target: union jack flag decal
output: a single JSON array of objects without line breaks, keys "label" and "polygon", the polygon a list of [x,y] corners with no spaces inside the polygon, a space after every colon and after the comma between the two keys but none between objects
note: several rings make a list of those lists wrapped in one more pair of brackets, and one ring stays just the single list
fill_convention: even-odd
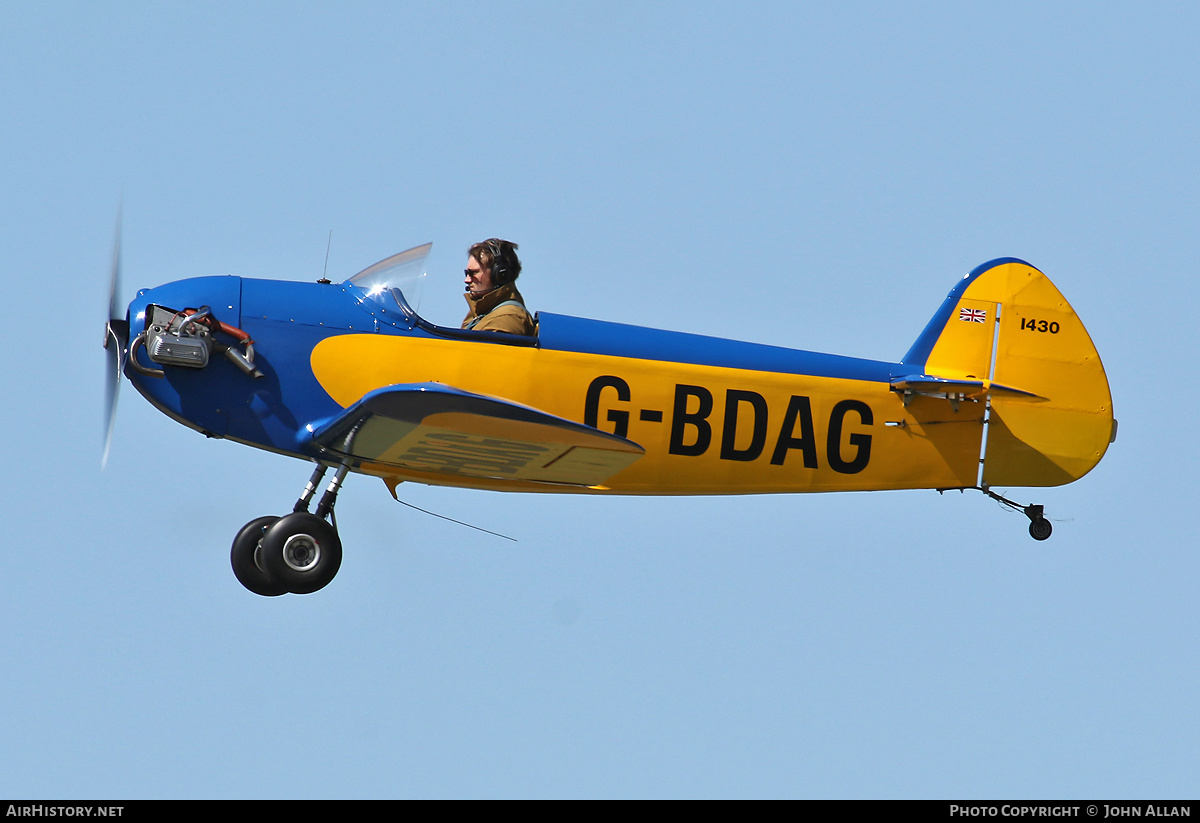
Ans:
[{"label": "union jack flag decal", "polygon": [[960,320],[966,322],[971,322],[982,323],[986,322],[987,310],[967,308],[960,308],[959,315]]}]

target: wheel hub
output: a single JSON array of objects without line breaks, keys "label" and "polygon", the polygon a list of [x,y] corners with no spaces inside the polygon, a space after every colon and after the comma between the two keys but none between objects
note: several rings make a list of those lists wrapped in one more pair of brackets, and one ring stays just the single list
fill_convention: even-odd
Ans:
[{"label": "wheel hub", "polygon": [[289,537],[285,542],[282,553],[283,559],[289,568],[298,572],[307,572],[316,567],[320,560],[321,554],[320,544],[311,536],[306,534],[297,534]]}]

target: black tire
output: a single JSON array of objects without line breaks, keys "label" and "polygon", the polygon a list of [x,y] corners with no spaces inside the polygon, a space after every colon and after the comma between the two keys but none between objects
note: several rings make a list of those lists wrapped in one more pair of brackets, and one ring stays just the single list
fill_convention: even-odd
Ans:
[{"label": "black tire", "polygon": [[1030,522],[1029,531],[1030,535],[1036,540],[1043,541],[1049,538],[1052,533],[1052,526],[1050,522],[1044,518],[1036,518]]},{"label": "black tire", "polygon": [[281,518],[274,516],[264,516],[251,521],[241,528],[233,542],[231,552],[231,565],[236,578],[249,591],[262,596],[277,596],[287,593],[287,589],[273,578],[256,563],[255,555],[267,530]]},{"label": "black tire", "polygon": [[326,521],[308,512],[296,512],[285,516],[268,528],[262,539],[262,546],[259,558],[267,575],[292,593],[305,594],[317,591],[331,582],[340,567],[342,552],[340,540],[333,526]]}]

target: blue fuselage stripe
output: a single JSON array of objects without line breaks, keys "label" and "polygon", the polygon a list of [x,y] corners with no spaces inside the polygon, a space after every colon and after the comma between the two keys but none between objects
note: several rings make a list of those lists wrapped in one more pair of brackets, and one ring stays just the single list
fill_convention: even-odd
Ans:
[{"label": "blue fuselage stripe", "polygon": [[1011,263],[1030,265],[1021,259],[1009,257],[995,259],[982,264],[971,271],[954,287],[910,349],[900,361],[903,365],[916,367],[916,372],[923,372],[926,363],[931,352],[967,287],[985,272],[1000,265]]},{"label": "blue fuselage stripe", "polygon": [[810,376],[888,382],[895,364],[730,340],[687,333],[668,331],[539,312],[539,347],[548,350],[565,351],[665,362]]}]

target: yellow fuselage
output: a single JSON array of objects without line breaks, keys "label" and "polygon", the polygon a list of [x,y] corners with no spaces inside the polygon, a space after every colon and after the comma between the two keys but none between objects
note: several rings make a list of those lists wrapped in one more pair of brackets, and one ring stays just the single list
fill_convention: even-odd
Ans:
[{"label": "yellow fuselage", "polygon": [[[967,402],[955,409],[946,400],[918,397],[907,406],[887,382],[822,377],[493,344],[485,342],[352,333],[328,338],[317,345],[310,360],[317,380],[339,405],[348,406],[370,391],[394,384],[434,382],[519,403],[627,438],[644,447],[646,455],[599,487],[572,489],[501,480],[471,480],[468,485],[510,490],[585,491],[631,494],[724,494],[966,487],[977,485],[984,404]],[[449,473],[403,471],[394,467],[364,465],[362,470],[392,479],[461,485],[465,482]]]}]

